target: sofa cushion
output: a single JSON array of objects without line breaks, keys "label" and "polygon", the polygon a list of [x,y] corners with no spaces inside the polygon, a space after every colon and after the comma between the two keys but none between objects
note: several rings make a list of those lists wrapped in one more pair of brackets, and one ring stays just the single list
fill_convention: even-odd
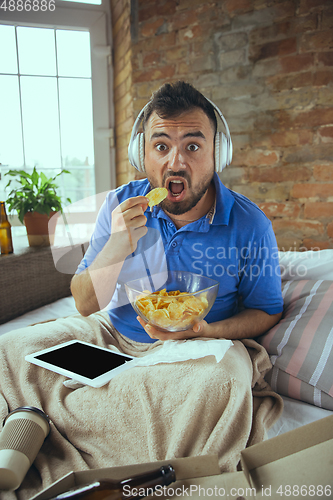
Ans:
[{"label": "sofa cushion", "polygon": [[284,309],[283,316],[279,323],[258,340],[266,349],[270,356],[273,367],[267,375],[266,379],[274,390],[282,395],[301,400],[333,411],[333,281],[325,280],[295,280],[282,282],[282,290],[284,301]]},{"label": "sofa cushion", "polygon": [[296,251],[278,252],[279,258],[279,262],[281,271],[282,281],[309,279],[309,280],[316,279],[333,280],[333,249],[327,249],[319,251]]}]

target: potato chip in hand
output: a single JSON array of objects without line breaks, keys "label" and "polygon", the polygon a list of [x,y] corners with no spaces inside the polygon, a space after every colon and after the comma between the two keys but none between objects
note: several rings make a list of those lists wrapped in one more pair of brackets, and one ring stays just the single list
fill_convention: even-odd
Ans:
[{"label": "potato chip in hand", "polygon": [[163,201],[166,198],[168,194],[168,190],[165,188],[154,188],[154,189],[150,191],[147,195],[145,195],[149,200],[148,206],[152,208],[153,206],[157,205]]}]

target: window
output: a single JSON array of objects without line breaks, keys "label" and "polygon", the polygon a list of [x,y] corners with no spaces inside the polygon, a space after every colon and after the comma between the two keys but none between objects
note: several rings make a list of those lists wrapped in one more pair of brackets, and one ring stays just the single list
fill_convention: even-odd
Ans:
[{"label": "window", "polygon": [[72,174],[61,176],[61,195],[72,199],[74,211],[87,211],[87,206],[83,199],[114,187],[113,151],[111,142],[110,76],[111,70],[109,56],[111,52],[108,44],[110,19],[103,6],[91,6],[62,7],[58,0],[53,11],[45,12],[4,12],[0,21],[0,46],[7,49],[0,51],[0,107],[1,111],[0,130],[0,197],[8,180],[3,174],[9,169],[24,169],[31,172],[34,166],[52,176],[63,169],[69,170]]}]

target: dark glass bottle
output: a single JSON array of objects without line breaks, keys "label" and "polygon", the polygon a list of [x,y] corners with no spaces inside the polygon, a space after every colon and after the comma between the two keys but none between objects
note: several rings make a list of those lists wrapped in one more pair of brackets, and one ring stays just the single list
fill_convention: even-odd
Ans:
[{"label": "dark glass bottle", "polygon": [[13,253],[13,248],[11,232],[11,226],[8,220],[7,214],[6,213],[5,202],[1,201],[0,204],[0,246],[1,254],[8,254]]},{"label": "dark glass bottle", "polygon": [[167,465],[153,471],[133,476],[129,478],[119,481],[110,480],[110,479],[97,480],[91,483],[76,487],[68,491],[48,500],[120,500],[125,499],[130,500],[143,498],[152,494],[152,492],[160,487],[167,486],[176,480],[175,471],[171,465]]}]

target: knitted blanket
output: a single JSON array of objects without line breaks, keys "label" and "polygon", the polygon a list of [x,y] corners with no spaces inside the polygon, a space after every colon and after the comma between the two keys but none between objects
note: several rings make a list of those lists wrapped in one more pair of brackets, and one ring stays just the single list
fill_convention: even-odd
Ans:
[{"label": "knitted blanket", "polygon": [[263,378],[271,365],[266,351],[253,340],[236,341],[218,364],[213,356],[179,362],[136,367],[124,372],[99,389],[83,386],[72,389],[64,386],[65,377],[25,361],[25,355],[72,339],[81,340],[136,356],[142,356],[161,347],[162,343],[146,344],[131,341],[117,332],[110,324],[107,314],[97,313],[87,318],[78,315],[10,332],[0,337],[0,421],[10,412],[19,406],[30,405],[43,409],[51,419],[51,430],[19,489],[14,492],[0,492],[2,500],[26,500],[70,471],[143,463],[182,457],[217,454],[221,472],[238,470],[241,449],[264,439],[266,431],[280,415],[282,410],[282,399],[273,392]]}]

